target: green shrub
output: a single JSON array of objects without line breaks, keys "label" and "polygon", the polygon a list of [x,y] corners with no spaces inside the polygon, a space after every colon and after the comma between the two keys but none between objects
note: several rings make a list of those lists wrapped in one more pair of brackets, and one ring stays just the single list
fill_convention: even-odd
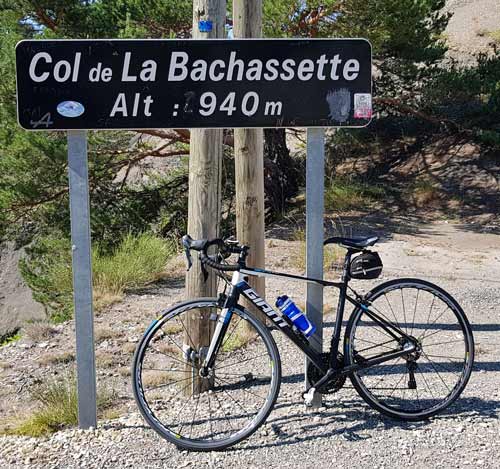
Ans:
[{"label": "green shrub", "polygon": [[13,331],[13,332],[0,337],[0,346],[4,346],[17,341],[21,339],[21,334],[19,330],[18,330]]},{"label": "green shrub", "polygon": [[365,208],[381,198],[385,195],[385,191],[382,186],[369,183],[353,179],[337,177],[327,182],[325,189],[325,209],[329,211],[343,211],[361,209]]},{"label": "green shrub", "polygon": [[93,284],[97,294],[101,293],[121,296],[126,289],[143,286],[147,283],[158,279],[163,272],[167,261],[175,252],[175,244],[148,233],[144,233],[138,236],[128,235],[124,238],[118,248],[109,255],[102,255],[97,248],[93,252]]},{"label": "green shrub", "polygon": [[[37,437],[49,434],[63,428],[78,425],[77,391],[75,375],[71,373],[60,379],[51,379],[36,387],[31,394],[32,399],[37,403],[37,408],[32,414],[15,426],[7,430],[7,433],[12,434]],[[97,406],[99,413],[111,407],[116,399],[115,393],[108,389],[100,389],[97,395]]]},{"label": "green shrub", "polygon": [[[162,274],[167,261],[175,252],[175,244],[148,233],[125,236],[117,248],[110,253],[103,253],[98,245],[92,249],[94,306],[98,310],[120,299],[126,289],[138,287],[155,280]],[[27,251],[27,257],[20,262],[22,276],[33,291],[34,298],[48,308],[54,321],[59,322],[72,318],[73,309],[72,267],[70,242],[64,238],[53,236],[38,239]]]}]

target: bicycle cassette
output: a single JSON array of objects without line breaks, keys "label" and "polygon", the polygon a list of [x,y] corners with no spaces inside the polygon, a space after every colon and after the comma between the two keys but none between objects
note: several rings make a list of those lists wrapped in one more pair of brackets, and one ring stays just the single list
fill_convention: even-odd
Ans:
[{"label": "bicycle cassette", "polygon": [[[346,379],[346,375],[340,375],[333,378],[322,386],[320,390],[317,390],[318,393],[323,394],[330,394],[338,391],[344,386]],[[313,384],[318,382],[324,375],[312,362],[309,362],[307,369],[307,376],[309,383]],[[338,353],[337,358],[337,363],[341,368],[344,363],[343,355],[340,353]],[[328,363],[330,358],[330,353],[322,353],[321,358],[323,359],[324,363]]]}]

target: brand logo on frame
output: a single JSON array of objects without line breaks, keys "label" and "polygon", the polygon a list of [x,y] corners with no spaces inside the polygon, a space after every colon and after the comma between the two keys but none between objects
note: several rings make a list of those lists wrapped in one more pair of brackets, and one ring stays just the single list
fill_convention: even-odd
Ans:
[{"label": "brand logo on frame", "polygon": [[260,297],[258,295],[253,289],[249,288],[243,291],[249,299],[262,311],[278,325],[282,328],[288,325],[283,319],[280,315],[278,315],[274,309]]}]

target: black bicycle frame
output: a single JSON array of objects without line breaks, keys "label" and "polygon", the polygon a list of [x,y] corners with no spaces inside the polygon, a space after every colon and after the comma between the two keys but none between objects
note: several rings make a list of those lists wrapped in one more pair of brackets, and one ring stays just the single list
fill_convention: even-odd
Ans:
[{"label": "black bicycle frame", "polygon": [[[416,349],[413,339],[397,327],[378,314],[370,310],[367,303],[360,297],[354,298],[348,295],[347,290],[350,278],[348,268],[352,254],[349,250],[345,258],[341,281],[335,282],[290,274],[248,267],[243,267],[233,274],[232,285],[224,304],[221,317],[220,332],[211,346],[207,356],[206,367],[212,367],[215,360],[216,352],[221,344],[231,320],[233,308],[238,307],[243,309],[238,303],[241,294],[249,300],[273,322],[274,326],[286,335],[309,359],[319,370],[330,375],[346,374],[391,360],[410,353]],[[331,340],[330,361],[326,363],[322,356],[312,347],[310,343],[295,327],[292,322],[287,316],[273,308],[253,290],[247,282],[249,276],[274,276],[316,283],[326,287],[334,287],[339,288],[340,292],[334,329]],[[365,359],[360,363],[344,367],[339,365],[336,359],[339,349],[341,332],[346,300],[363,310],[363,312],[401,344],[401,350],[383,353],[369,359]]]}]

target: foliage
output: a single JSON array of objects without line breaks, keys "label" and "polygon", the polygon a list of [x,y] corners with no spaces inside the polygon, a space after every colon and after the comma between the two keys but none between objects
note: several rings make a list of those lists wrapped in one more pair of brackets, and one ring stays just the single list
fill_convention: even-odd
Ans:
[{"label": "foliage", "polygon": [[500,48],[494,48],[492,53],[486,54],[480,54],[477,58],[477,66],[471,68],[456,65],[447,69],[440,69],[433,78],[423,90],[422,107],[428,112],[446,121],[448,125],[460,131],[464,131],[480,142],[493,147],[500,148]]},{"label": "foliage", "polygon": [[145,233],[138,236],[128,235],[124,238],[118,248],[110,255],[103,254],[95,249],[93,253],[94,285],[97,291],[103,291],[115,294],[122,294],[124,290],[139,287],[155,279],[159,274],[163,273],[167,261],[175,252],[175,245],[151,234]]},{"label": "foliage", "polygon": [[[66,427],[76,426],[78,422],[77,387],[74,373],[69,373],[61,379],[48,379],[33,389],[31,397],[37,403],[37,409],[29,416],[11,429],[6,432],[10,434],[21,435],[36,437],[44,436]],[[97,406],[99,413],[111,407],[116,400],[116,393],[108,389],[99,389],[97,395]]]},{"label": "foliage", "polygon": [[5,336],[0,337],[0,347],[3,346],[13,343],[21,339],[21,334],[19,331],[15,331],[15,332],[8,334]]},{"label": "foliage", "polygon": [[328,211],[343,211],[361,209],[366,209],[374,202],[383,198],[385,191],[383,186],[350,178],[344,178],[338,177],[327,181],[325,189],[325,209]]},{"label": "foliage", "polygon": [[[186,35],[191,23],[191,1],[162,2],[158,0],[140,1],[128,0],[94,1],[49,1],[5,0],[0,2],[0,72],[4,78],[0,84],[0,191],[0,239],[8,237],[17,239],[23,245],[35,235],[46,234],[54,230],[69,234],[68,190],[65,134],[60,132],[26,133],[18,127],[15,106],[14,48],[17,42],[24,38],[41,37],[171,37],[174,31],[179,36]],[[181,230],[185,222],[187,179],[185,168],[168,175],[167,180],[158,178],[152,183],[136,184],[132,189],[126,180],[134,166],[148,157],[178,157],[188,152],[187,140],[174,133],[168,133],[163,145],[156,147],[158,141],[137,138],[135,132],[89,132],[89,173],[92,208],[92,234],[110,248],[127,232],[139,232],[157,225],[160,231]]]},{"label": "foliage", "polygon": [[[166,262],[175,251],[175,245],[149,233],[144,233],[137,236],[127,234],[118,246],[110,253],[97,245],[92,251],[94,302],[97,310],[120,298],[126,289],[141,286],[155,279],[163,272]],[[23,278],[33,291],[34,298],[49,309],[53,321],[60,322],[71,318],[73,311],[73,294],[70,241],[62,236],[51,235],[37,239],[27,250],[27,257],[21,261],[20,266]]]}]

